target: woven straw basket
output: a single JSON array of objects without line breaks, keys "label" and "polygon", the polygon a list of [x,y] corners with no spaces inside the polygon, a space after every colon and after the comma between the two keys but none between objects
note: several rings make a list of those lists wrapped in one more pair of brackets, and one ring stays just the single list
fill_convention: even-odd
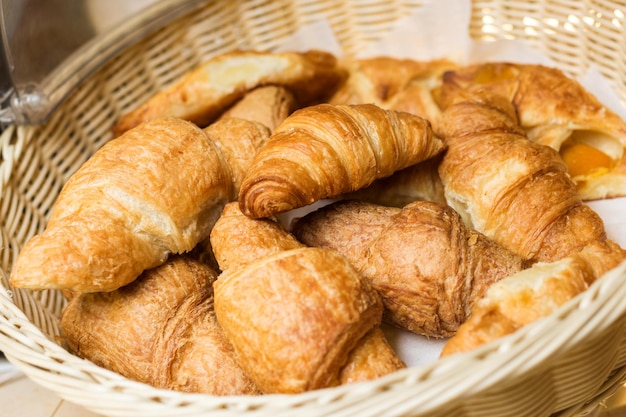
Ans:
[{"label": "woven straw basket", "polygon": [[[412,367],[374,381],[294,395],[218,397],[159,390],[125,378],[66,352],[58,342],[60,334],[57,320],[65,300],[58,291],[33,292],[8,288],[8,275],[22,245],[30,237],[43,230],[50,209],[64,182],[94,151],[111,138],[110,128],[119,115],[210,56],[236,48],[271,50],[302,25],[326,18],[347,56],[384,36],[397,20],[422,7],[426,0],[338,0],[218,1],[199,2],[198,9],[175,20],[119,54],[81,84],[42,126],[9,126],[0,137],[0,257],[2,277],[0,292],[0,348],[11,362],[36,382],[67,400],[108,416],[430,416],[568,416],[588,413],[626,380],[626,264],[612,271],[550,317],[526,327],[517,333],[467,354],[452,355],[428,365]],[[469,33],[473,39],[486,42],[496,39],[526,38],[572,76],[580,75],[594,63],[626,102],[626,29],[626,2],[606,0],[548,0],[510,1],[473,1]]]}]

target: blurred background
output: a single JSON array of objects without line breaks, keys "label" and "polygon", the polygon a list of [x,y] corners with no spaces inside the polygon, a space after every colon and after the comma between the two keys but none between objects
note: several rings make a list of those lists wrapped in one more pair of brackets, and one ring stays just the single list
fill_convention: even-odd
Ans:
[{"label": "blurred background", "polygon": [[[78,82],[95,70],[101,64],[137,37],[157,28],[203,1],[198,0],[0,0],[2,46],[0,64],[0,123],[37,123],[42,121]],[[100,39],[98,51],[89,43],[96,38]]]}]

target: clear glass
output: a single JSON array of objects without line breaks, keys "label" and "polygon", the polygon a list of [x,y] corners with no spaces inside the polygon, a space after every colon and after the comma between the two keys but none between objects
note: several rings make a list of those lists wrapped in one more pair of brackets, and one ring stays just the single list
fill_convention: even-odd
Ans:
[{"label": "clear glass", "polygon": [[0,124],[35,124],[43,122],[66,96],[85,78],[125,47],[146,34],[159,28],[171,20],[206,2],[201,0],[0,0],[2,47],[0,65]]}]

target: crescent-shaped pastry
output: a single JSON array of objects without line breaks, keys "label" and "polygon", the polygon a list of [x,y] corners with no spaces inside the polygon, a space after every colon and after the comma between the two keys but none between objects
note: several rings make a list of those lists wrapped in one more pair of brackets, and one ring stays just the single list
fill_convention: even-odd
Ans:
[{"label": "crescent-shaped pastry", "polygon": [[484,90],[469,91],[444,83],[444,91],[452,97],[443,113],[443,128],[448,148],[438,168],[448,203],[462,215],[466,223],[523,258],[531,261],[553,262],[596,245],[601,249],[585,252],[589,262],[596,265],[597,278],[626,256],[626,252],[607,237],[603,222],[599,215],[583,202],[574,183],[568,174],[566,165],[554,149],[529,140],[524,130],[518,123],[514,106],[503,96]]},{"label": "crescent-shaped pastry", "polygon": [[372,104],[350,105],[321,104],[298,110],[291,115],[275,130],[262,149],[260,149],[246,174],[239,193],[239,203],[243,213],[254,218],[268,217],[279,213],[311,204],[319,200],[354,191],[371,184],[374,180],[386,177],[397,171],[439,154],[444,148],[443,141],[433,134],[428,121],[412,114],[385,110]]},{"label": "crescent-shaped pastry", "polygon": [[251,90],[257,87],[269,85],[278,85],[289,89],[294,95],[299,106],[308,105],[321,100],[330,94],[345,75],[343,70],[339,67],[335,56],[326,52],[313,50],[304,53],[294,52],[277,53],[253,51],[235,51],[218,55],[196,69],[191,71],[169,86],[158,92],[136,108],[123,115],[112,129],[116,136],[145,121],[166,116],[171,116],[188,120],[203,128],[216,119],[224,111]]},{"label": "crescent-shaped pastry", "polygon": [[189,122],[173,118],[164,118],[147,122],[106,143],[70,177],[58,197],[45,230],[28,241],[19,254],[10,276],[11,286],[33,289],[65,289],[78,292],[111,291],[132,282],[145,270],[162,264],[170,254],[190,251],[202,240],[207,238],[225,203],[232,198],[233,186],[227,162],[201,129]]},{"label": "crescent-shaped pastry", "polygon": [[556,149],[563,158],[583,200],[592,200],[626,195],[626,122],[617,114],[604,105],[578,82],[555,68],[539,65],[498,62],[481,64],[458,68],[445,75],[446,82],[455,84],[462,88],[487,90],[503,96],[512,103],[519,118],[519,122],[530,140]]}]

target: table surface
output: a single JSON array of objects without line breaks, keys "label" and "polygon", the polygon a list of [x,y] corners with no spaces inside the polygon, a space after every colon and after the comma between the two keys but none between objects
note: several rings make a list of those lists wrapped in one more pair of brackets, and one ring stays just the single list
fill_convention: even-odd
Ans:
[{"label": "table surface", "polygon": [[20,417],[24,416],[33,417],[96,417],[100,415],[91,412],[78,405],[63,400],[57,395],[51,391],[35,383],[2,358],[0,362],[0,417]]}]

